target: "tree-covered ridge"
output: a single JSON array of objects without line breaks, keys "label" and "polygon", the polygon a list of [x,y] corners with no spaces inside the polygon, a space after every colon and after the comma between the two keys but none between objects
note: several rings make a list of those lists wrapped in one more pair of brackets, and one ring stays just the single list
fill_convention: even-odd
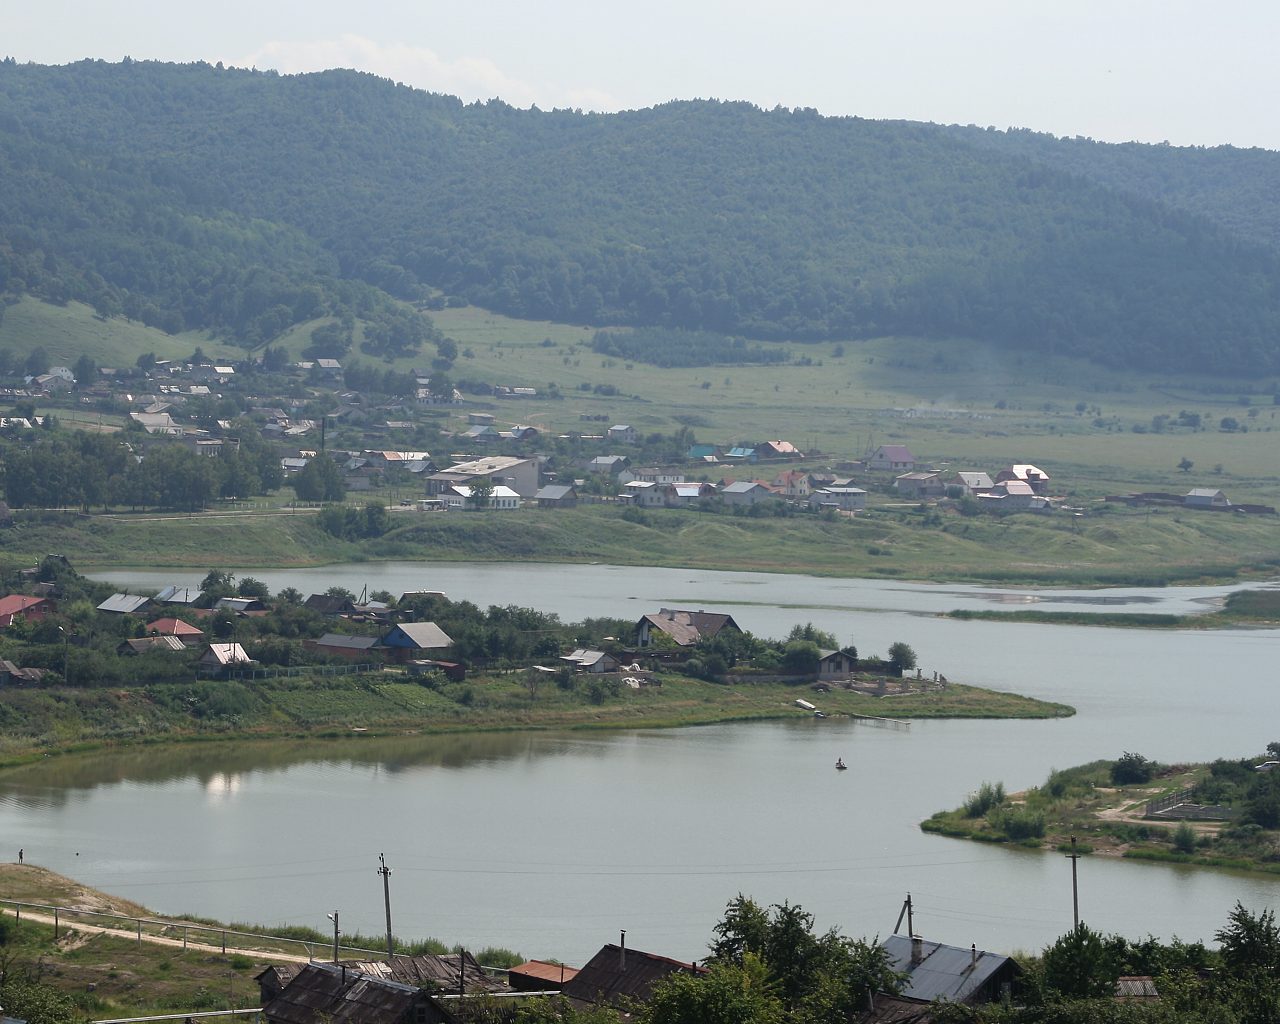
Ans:
[{"label": "tree-covered ridge", "polygon": [[1257,148],[1245,149],[1230,146],[1186,147],[1132,142],[1117,144],[1099,142],[1089,138],[1063,138],[1023,129],[996,130],[954,126],[945,130],[969,142],[1006,154],[1013,154],[1077,175],[1106,186],[1211,219],[1242,239],[1280,249],[1280,153]]},{"label": "tree-covered ridge", "polygon": [[[1203,217],[1089,182],[1077,174],[982,147],[935,128],[698,100],[612,115],[517,110],[497,101],[469,105],[350,71],[284,77],[196,65],[85,62],[58,68],[0,65],[0,152],[10,153],[0,184],[0,234],[17,254],[32,253],[51,280],[102,282],[135,304],[182,312],[181,324],[228,326],[244,339],[267,338],[286,311],[297,320],[309,298],[327,311],[344,280],[357,280],[403,298],[426,299],[434,290],[522,317],[680,328],[759,338],[815,339],[892,333],[988,337],[1018,348],[1077,354],[1118,365],[1248,371],[1280,368],[1280,257]],[[267,277],[261,289],[226,277],[248,264]],[[11,270],[0,287],[20,292],[29,286]]]}]

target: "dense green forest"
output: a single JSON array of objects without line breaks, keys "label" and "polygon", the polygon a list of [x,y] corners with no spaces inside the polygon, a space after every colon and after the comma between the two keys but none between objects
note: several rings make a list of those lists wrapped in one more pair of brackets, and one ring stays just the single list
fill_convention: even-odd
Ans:
[{"label": "dense green forest", "polygon": [[[1280,369],[1280,254],[1264,229],[1245,233],[1238,225],[1274,215],[1275,196],[1227,183],[1210,203],[1178,202],[1154,188],[1126,188],[1078,165],[932,126],[822,117],[812,110],[762,110],[748,104],[693,101],[610,115],[515,109],[498,101],[472,105],[345,70],[298,76],[126,60],[53,67],[0,63],[0,292],[89,301],[104,315],[124,314],[171,330],[208,326],[253,347],[316,315],[382,319],[365,344],[372,353],[412,351],[433,334],[395,319],[387,296],[430,303],[473,302],[519,317],[713,332],[749,338],[852,338],[887,334],[984,337],[1023,350],[1077,354],[1113,365],[1234,372]],[[1211,190],[1208,166],[1190,192]]]},{"label": "dense green forest", "polygon": [[1240,149],[1232,146],[1188,147],[1141,143],[1107,144],[1087,138],[1061,138],[1024,129],[1003,130],[953,127],[946,130],[957,138],[1004,153],[1021,156],[1089,179],[1103,185],[1211,219],[1243,239],[1280,250],[1280,153],[1261,149]]}]

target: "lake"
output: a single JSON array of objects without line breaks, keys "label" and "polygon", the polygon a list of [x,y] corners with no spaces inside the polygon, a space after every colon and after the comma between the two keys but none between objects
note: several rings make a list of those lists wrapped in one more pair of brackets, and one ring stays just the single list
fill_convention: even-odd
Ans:
[{"label": "lake", "polygon": [[[729,610],[743,627],[774,637],[807,620],[872,654],[901,639],[913,645],[926,672],[1073,704],[1080,713],[1063,721],[919,721],[902,731],[813,718],[663,731],[434,737],[199,745],[62,759],[6,773],[0,780],[0,833],[35,861],[165,912],[326,928],[325,913],[339,909],[345,926],[373,935],[383,927],[378,853],[388,856],[396,932],[582,962],[625,927],[631,946],[678,957],[701,958],[726,902],[741,891],[765,903],[790,899],[851,935],[888,934],[907,891],[913,893],[918,931],[940,941],[1000,950],[1039,948],[1071,925],[1070,863],[1058,854],[996,848],[922,834],[917,823],[991,779],[1013,790],[1041,782],[1050,770],[1132,750],[1165,762],[1257,753],[1280,734],[1274,715],[1280,631],[1153,631],[952,620],[934,617],[949,608],[997,606],[1183,612],[1212,608],[1232,587],[1050,591],[601,566],[399,564],[254,573],[274,589],[437,590],[481,604],[523,604],[557,612],[567,621],[591,615],[639,616],[662,605]],[[1089,857],[1080,863],[1081,915],[1091,926],[1128,935],[1211,939],[1238,898],[1253,908],[1276,904],[1280,879]],[[131,572],[98,575],[135,589],[196,580]],[[852,770],[831,770],[838,755]]]}]

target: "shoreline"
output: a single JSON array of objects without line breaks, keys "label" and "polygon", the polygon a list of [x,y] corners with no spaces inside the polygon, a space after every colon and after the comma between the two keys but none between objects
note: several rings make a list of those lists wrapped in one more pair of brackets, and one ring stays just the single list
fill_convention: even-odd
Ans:
[{"label": "shoreline", "polygon": [[[328,721],[279,727],[264,722],[262,727],[192,729],[175,719],[164,724],[171,730],[147,735],[83,736],[58,744],[34,744],[0,754],[0,770],[18,769],[52,759],[148,748],[178,748],[192,744],[358,741],[363,742],[415,737],[520,733],[662,730],[769,721],[808,720],[809,715],[792,704],[796,694],[812,695],[808,688],[774,684],[734,685],[706,683],[684,678],[665,682],[648,707],[636,708],[624,702],[547,708],[528,707],[483,709],[470,722],[457,716],[451,721],[402,715],[368,723]],[[955,682],[944,690],[874,697],[851,691],[833,691],[822,696],[830,720],[865,718],[916,721],[981,719],[1008,720],[1040,720],[1071,717],[1077,712],[1073,706]],[[281,709],[273,705],[265,710],[270,717]],[[720,703],[711,705],[703,701],[717,697]]]}]

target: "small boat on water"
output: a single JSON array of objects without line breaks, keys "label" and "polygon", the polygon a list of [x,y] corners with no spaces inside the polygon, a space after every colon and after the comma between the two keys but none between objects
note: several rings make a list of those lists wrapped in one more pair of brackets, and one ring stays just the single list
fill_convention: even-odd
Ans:
[{"label": "small boat on water", "polygon": [[842,758],[838,758],[835,767],[837,771],[843,771],[848,770],[848,766],[843,762]]}]

